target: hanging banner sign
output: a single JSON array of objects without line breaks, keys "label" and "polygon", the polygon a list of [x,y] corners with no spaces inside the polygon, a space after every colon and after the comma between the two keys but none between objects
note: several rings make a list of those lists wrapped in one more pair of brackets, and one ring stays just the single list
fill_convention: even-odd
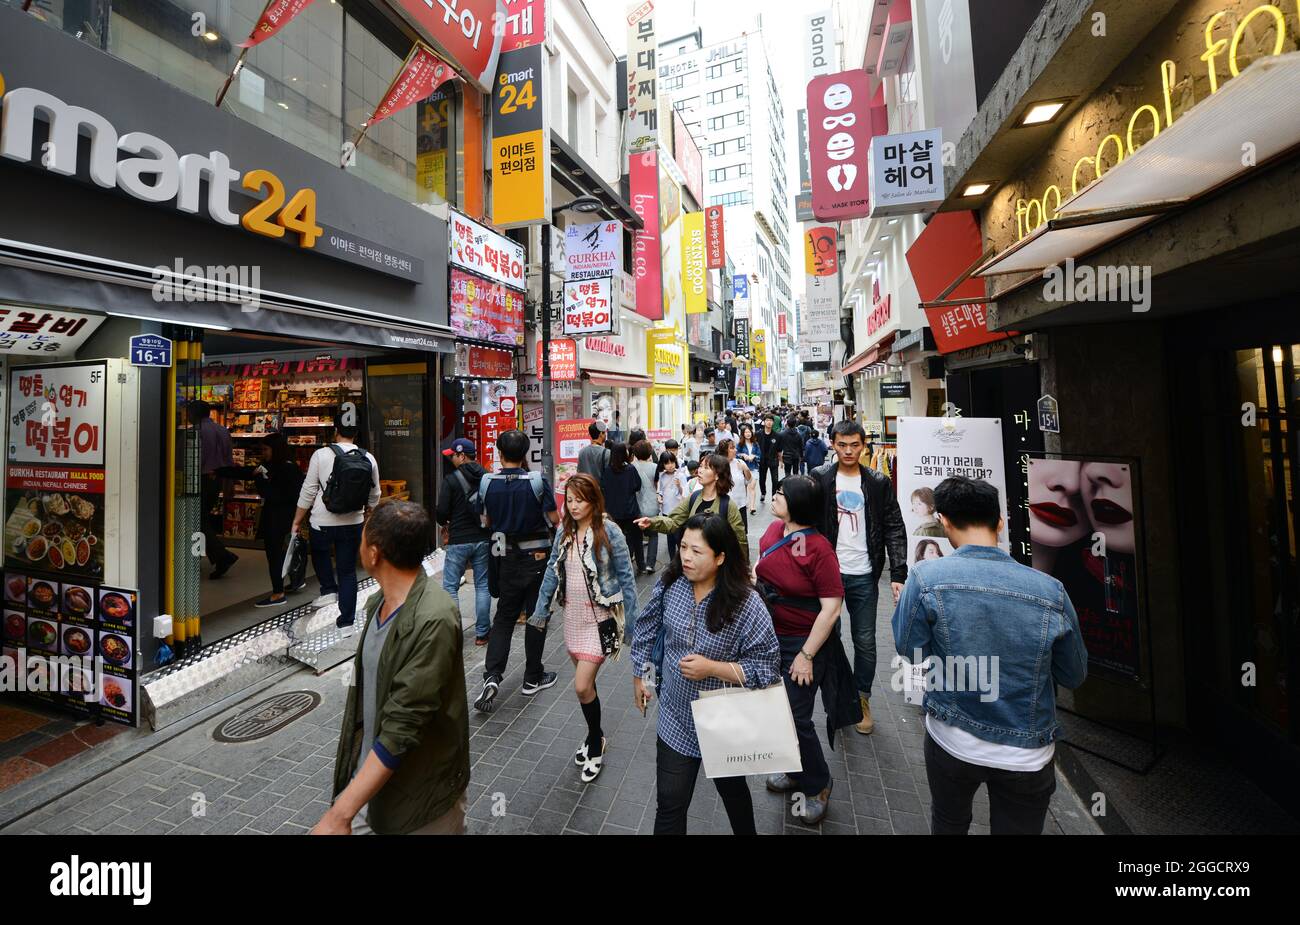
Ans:
[{"label": "hanging banner sign", "polygon": [[404,64],[403,69],[393,81],[384,97],[376,107],[372,116],[364,125],[369,127],[432,95],[441,85],[456,76],[454,70],[444,61],[422,44],[417,44]]},{"label": "hanging banner sign", "polygon": [[930,129],[921,131],[894,135],[876,135],[871,142],[871,175],[870,192],[872,217],[932,211],[944,201],[944,182],[942,166],[939,160],[942,150],[942,129]]},{"label": "hanging banner sign", "polygon": [[504,0],[395,0],[393,5],[424,31],[438,49],[445,53],[448,61],[463,72],[479,91],[489,93],[495,76],[505,28],[506,14]]},{"label": "hanging banner sign", "polygon": [[523,246],[452,210],[448,220],[449,240],[449,258],[451,263],[520,291],[526,291],[525,268],[527,263]]},{"label": "hanging banner sign", "polygon": [[838,273],[837,232],[835,227],[820,225],[806,227],[804,232],[805,272],[810,276],[825,277],[834,276]]},{"label": "hanging banner sign", "polygon": [[777,328],[778,336],[783,338],[787,337],[787,322],[785,312],[780,312],[777,316]]},{"label": "hanging banner sign", "polygon": [[493,187],[493,223],[500,227],[508,228],[549,222],[551,215],[550,146],[544,93],[546,75],[542,46],[538,44],[502,54],[500,58],[499,75],[493,87],[492,150]]},{"label": "hanging banner sign", "polygon": [[801,337],[814,341],[831,341],[838,340],[840,336],[839,312],[840,294],[839,280],[837,276],[807,276],[806,281],[806,291],[805,300],[807,323],[806,328],[801,328]]},{"label": "hanging banner sign", "polygon": [[749,277],[743,273],[737,273],[733,278],[733,313],[735,319],[748,319],[750,315],[749,302]]},{"label": "hanging banner sign", "polygon": [[455,347],[453,371],[455,376],[466,378],[497,379],[510,379],[514,377],[514,352],[509,350],[473,345],[463,342],[456,342]]},{"label": "hanging banner sign", "polygon": [[457,336],[514,346],[524,345],[524,295],[504,286],[455,269],[450,269],[450,327]]},{"label": "hanging banner sign", "polygon": [[602,221],[593,224],[569,225],[565,230],[565,280],[579,280],[618,276],[622,273],[622,224],[617,221]]},{"label": "hanging banner sign", "polygon": [[724,269],[726,258],[725,249],[724,206],[709,206],[705,211],[706,229],[705,235],[706,243],[706,268],[711,269]]},{"label": "hanging banner sign", "polygon": [[750,358],[751,354],[750,351],[749,324],[749,320],[737,318],[734,322],[736,345],[736,354],[740,357]]},{"label": "hanging banner sign", "polygon": [[564,285],[564,305],[562,328],[564,335],[594,335],[614,333],[617,307],[613,299],[612,277],[604,277],[584,280],[567,280]]},{"label": "hanging banner sign", "polygon": [[871,78],[864,70],[857,69],[813,78],[807,86],[808,134],[813,214],[821,221],[840,220],[868,215],[870,210],[869,185],[869,152],[872,135],[887,132],[887,111],[883,105],[873,106],[869,103]]},{"label": "hanging banner sign", "polygon": [[682,255],[681,259],[682,285],[686,314],[703,314],[708,312],[706,280],[705,214],[701,212],[685,213],[682,219]]},{"label": "hanging banner sign", "polygon": [[236,46],[240,48],[251,48],[270,38],[287,25],[313,1],[311,0],[273,0],[264,10],[249,36],[248,39]]},{"label": "hanging banner sign", "polygon": [[631,171],[630,181],[632,209],[643,221],[643,227],[634,231],[633,271],[636,281],[636,313],[653,321],[663,319],[662,264],[660,237],[658,195],[659,187],[657,153],[652,150],[630,157]]},{"label": "hanging banner sign", "polygon": [[82,365],[19,367],[11,369],[8,401],[9,461],[21,463],[52,463],[75,466],[101,466],[104,462],[107,369],[104,361]]},{"label": "hanging banner sign", "polygon": [[9,306],[0,307],[0,354],[15,353],[29,356],[38,352],[42,359],[73,355],[105,320],[103,316],[83,314],[56,309],[46,311]]},{"label": "hanging banner sign", "polygon": [[631,154],[655,150],[658,138],[657,55],[654,15],[654,3],[650,0],[630,6],[626,19],[628,27],[627,38],[627,118],[626,131],[627,151]]}]

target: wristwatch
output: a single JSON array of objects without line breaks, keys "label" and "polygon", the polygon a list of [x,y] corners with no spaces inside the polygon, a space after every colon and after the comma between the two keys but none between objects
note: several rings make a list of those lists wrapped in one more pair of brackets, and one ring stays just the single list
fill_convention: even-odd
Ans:
[{"label": "wristwatch", "polygon": [[813,655],[808,653],[805,649],[801,649],[800,654],[811,663],[815,657]]}]

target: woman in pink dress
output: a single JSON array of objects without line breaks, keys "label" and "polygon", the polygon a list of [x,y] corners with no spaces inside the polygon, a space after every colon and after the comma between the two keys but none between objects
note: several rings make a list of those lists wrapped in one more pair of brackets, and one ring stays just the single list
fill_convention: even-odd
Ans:
[{"label": "woman in pink dress", "polygon": [[585,473],[572,476],[566,484],[563,529],[558,531],[537,598],[537,607],[529,622],[543,629],[550,618],[553,597],[564,609],[564,640],[575,669],[575,690],[588,726],[588,737],[575,753],[575,764],[581,768],[581,779],[587,783],[599,776],[607,743],[601,727],[599,698],[596,689],[596,676],[606,657],[617,659],[625,632],[630,634],[636,618],[637,595],[631,557],[622,531],[604,513],[604,497],[596,480]]}]

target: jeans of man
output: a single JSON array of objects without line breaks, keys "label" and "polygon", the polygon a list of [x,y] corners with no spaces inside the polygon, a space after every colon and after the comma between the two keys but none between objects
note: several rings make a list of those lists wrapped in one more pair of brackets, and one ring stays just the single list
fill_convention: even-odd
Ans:
[{"label": "jeans of man", "polygon": [[364,524],[351,525],[329,526],[310,529],[310,550],[313,567],[320,582],[320,594],[337,593],[340,624],[351,624],[355,618],[357,591],[356,567]]},{"label": "jeans of man", "polygon": [[876,613],[879,591],[877,574],[871,573],[864,575],[841,575],[845,591],[845,605],[848,609],[854,653],[854,673],[856,685],[860,694],[870,697],[876,668],[877,651],[876,646]]},{"label": "jeans of man", "polygon": [[831,775],[817,732],[813,716],[826,663],[824,648],[813,659],[813,676],[810,685],[800,685],[790,675],[790,668],[807,642],[807,636],[779,636],[781,675],[790,704],[799,745],[802,772],[789,774],[799,785],[799,791],[810,798],[818,796],[830,783]]},{"label": "jeans of man", "polygon": [[459,583],[467,568],[472,565],[474,575],[476,620],[475,629],[476,639],[488,638],[491,628],[491,601],[488,573],[490,544],[487,540],[475,543],[455,544],[447,546],[443,574],[443,588],[459,604]]},{"label": "jeans of man", "polygon": [[[671,748],[661,739],[657,739],[656,781],[657,801],[654,829],[656,835],[687,835],[687,816],[702,763],[702,758],[683,755]],[[752,797],[744,776],[714,778],[713,782],[725,809],[734,835],[756,835]]]},{"label": "jeans of man", "polygon": [[[533,614],[549,554],[548,549],[531,552],[510,549],[500,562],[499,593],[497,612],[492,622],[484,671],[484,681],[491,677],[504,678],[512,636],[518,617],[522,614],[529,616]],[[525,625],[524,647],[526,660],[525,681],[540,681],[545,673],[542,657],[546,631],[530,625]]]},{"label": "jeans of man", "polygon": [[990,808],[990,830],[992,835],[1007,834],[1038,835],[1042,832],[1051,797],[1056,787],[1054,760],[1035,772],[1017,772],[972,764],[952,756],[927,734],[924,745],[927,777],[932,798],[931,819],[932,835],[967,834],[971,823],[973,798],[981,783],[987,786]]},{"label": "jeans of man", "polygon": [[652,531],[643,531],[644,537],[646,541],[645,552],[645,564],[647,568],[654,569],[657,563],[657,559],[659,546],[659,533]]},{"label": "jeans of man", "polygon": [[780,481],[779,470],[779,460],[774,456],[769,459],[765,458],[760,462],[759,476],[760,494],[765,501],[768,494],[768,479],[770,474],[771,489],[773,493],[778,489]]}]

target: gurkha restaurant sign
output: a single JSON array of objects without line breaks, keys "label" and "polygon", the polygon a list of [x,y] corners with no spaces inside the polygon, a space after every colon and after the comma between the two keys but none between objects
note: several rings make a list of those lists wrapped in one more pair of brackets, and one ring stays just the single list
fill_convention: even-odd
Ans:
[{"label": "gurkha restaurant sign", "polygon": [[983,212],[984,236],[998,252],[1013,244],[1055,216],[1060,205],[1174,123],[1195,106],[1217,92],[1259,58],[1296,51],[1300,29],[1300,5],[1293,2],[1261,3],[1256,0],[1184,0],[1151,30],[1112,74],[1060,128],[1051,143],[1035,157],[1010,185],[1013,194],[993,197]]}]

